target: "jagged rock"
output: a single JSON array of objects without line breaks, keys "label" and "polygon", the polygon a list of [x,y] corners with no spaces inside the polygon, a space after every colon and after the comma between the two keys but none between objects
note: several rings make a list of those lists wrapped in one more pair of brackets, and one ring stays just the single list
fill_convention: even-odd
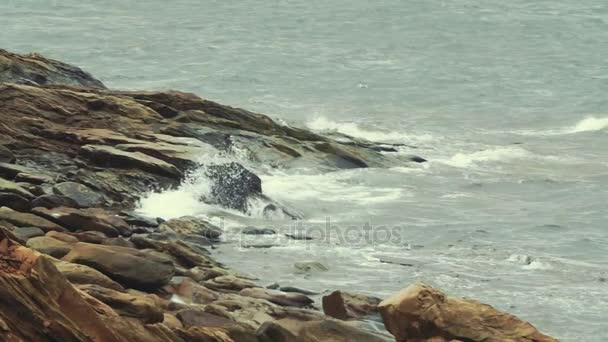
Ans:
[{"label": "jagged rock", "polygon": [[[84,185],[74,182],[63,182],[55,185],[52,191],[56,194],[72,200],[76,203],[77,207],[86,208],[102,205],[104,201],[104,196]],[[54,200],[59,200],[63,201],[63,199],[57,198],[51,198]]]},{"label": "jagged rock", "polygon": [[359,319],[371,314],[377,312],[377,307],[381,300],[375,297],[359,294],[341,291],[335,291],[330,294],[322,298],[323,311],[327,315],[341,320],[352,319]]},{"label": "jagged rock", "polygon": [[258,287],[256,284],[250,281],[230,275],[226,275],[224,276],[220,276],[204,282],[203,285],[211,289],[216,290],[220,290],[238,292],[246,288]]},{"label": "jagged rock", "polygon": [[264,299],[275,304],[283,306],[302,307],[306,307],[315,302],[311,298],[299,293],[291,293],[278,291],[258,287],[254,288],[245,288],[238,293],[243,296],[251,297],[260,299]]},{"label": "jagged rock", "polygon": [[382,336],[373,334],[342,322],[328,319],[324,320],[303,321],[292,319],[282,319],[280,320],[267,322],[262,325],[256,333],[261,342],[315,342],[319,341],[330,342],[346,341],[351,342],[389,342],[390,340]]},{"label": "jagged rock", "polygon": [[172,262],[169,258],[164,258],[155,253],[123,247],[97,245],[80,242],[75,244],[70,252],[62,259],[65,261],[87,265],[101,272],[124,286],[139,289],[156,289],[168,283],[175,273],[175,268]]},{"label": "jagged rock", "polygon": [[0,192],[3,193],[8,193],[17,195],[29,200],[29,199],[33,199],[35,197],[33,194],[17,184],[17,183],[1,178],[0,179]]},{"label": "jagged rock", "polygon": [[277,233],[272,229],[268,228],[266,228],[246,227],[246,228],[242,230],[242,234],[251,235],[272,235]]},{"label": "jagged rock", "polygon": [[14,163],[16,160],[16,158],[10,149],[9,149],[3,145],[0,145],[0,163]]},{"label": "jagged rock", "polygon": [[14,193],[10,193],[0,192],[0,207],[7,207],[16,211],[25,212],[29,211],[30,207],[29,201],[23,197]]},{"label": "jagged rock", "polygon": [[212,181],[210,198],[205,198],[206,201],[219,204],[225,207],[239,210],[245,212],[248,208],[248,201],[252,196],[261,195],[262,193],[261,181],[259,177],[241,165],[235,162],[225,164],[208,166],[206,170],[206,174]]},{"label": "jagged rock", "polygon": [[35,227],[16,227],[12,232],[15,236],[24,241],[26,241],[31,238],[39,236],[44,236],[45,232],[39,228]]},{"label": "jagged rock", "polygon": [[53,260],[55,267],[73,284],[95,284],[110,289],[123,292],[124,288],[119,284],[100,272],[86,265],[76,264],[59,260]]},{"label": "jagged rock", "polygon": [[77,287],[81,290],[113,308],[119,315],[138,319],[147,324],[162,322],[164,318],[162,310],[157,304],[156,296],[148,294],[144,295],[136,294],[132,292],[121,292],[93,284],[77,285]]},{"label": "jagged rock", "polygon": [[202,219],[191,217],[181,217],[183,218],[173,219],[163,222],[159,227],[159,232],[165,232],[183,234],[189,234],[200,235],[210,239],[216,240],[220,237],[222,233],[221,229]]},{"label": "jagged rock", "polygon": [[81,148],[82,154],[93,161],[102,166],[124,168],[134,168],[178,179],[181,179],[183,175],[175,166],[164,161],[147,155],[140,152],[126,152],[109,146],[95,145],[86,145]]},{"label": "jagged rock", "polygon": [[32,238],[27,241],[27,247],[56,258],[60,258],[64,256],[69,253],[74,243],[70,243],[46,236],[41,236]]},{"label": "jagged rock", "polygon": [[74,231],[98,231],[103,233],[109,237],[115,237],[119,235],[130,236],[131,230],[128,224],[118,216],[114,216],[102,209],[97,208],[79,209],[62,207],[50,209],[40,207],[32,209],[32,212],[36,214],[58,223]]},{"label": "jagged rock", "polygon": [[0,207],[0,221],[5,221],[10,223],[18,227],[36,227],[41,229],[46,232],[51,230],[62,231],[66,231],[66,229],[62,227],[57,224],[36,215],[31,214],[27,213],[21,213],[5,207]]},{"label": "jagged rock", "polygon": [[105,88],[103,84],[88,73],[77,67],[44,57],[35,53],[27,55],[19,55],[0,49],[0,82],[47,85],[48,84],[65,84],[101,88]]},{"label": "jagged rock", "polygon": [[553,342],[557,340],[541,333],[530,324],[512,315],[501,312],[488,305],[473,300],[450,297],[436,289],[424,284],[414,284],[380,303],[378,307],[388,331],[395,336],[397,341],[412,341],[436,339],[448,341],[457,340],[477,342],[486,341],[510,341]]}]

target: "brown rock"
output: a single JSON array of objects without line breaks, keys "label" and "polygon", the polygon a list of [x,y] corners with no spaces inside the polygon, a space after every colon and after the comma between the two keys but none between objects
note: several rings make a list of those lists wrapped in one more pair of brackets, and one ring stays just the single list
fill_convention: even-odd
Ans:
[{"label": "brown rock", "polygon": [[74,245],[70,253],[63,258],[64,261],[87,265],[101,272],[125,286],[143,290],[150,289],[155,289],[167,284],[174,274],[175,269],[171,260],[146,250],[139,250],[122,247],[97,245],[79,242]]},{"label": "brown rock", "polygon": [[14,163],[16,160],[15,155],[11,152],[12,151],[3,145],[0,145],[0,162],[3,163]]},{"label": "brown rock", "polygon": [[134,168],[162,175],[179,179],[184,175],[175,166],[164,161],[147,155],[140,152],[128,152],[117,149],[113,147],[100,145],[85,145],[80,149],[83,155],[100,165],[109,167],[128,168]]},{"label": "brown rock", "polygon": [[0,192],[0,207],[7,207],[13,210],[21,212],[28,212],[30,208],[30,205],[28,200],[21,196],[13,193]]},{"label": "brown rock", "polygon": [[200,235],[210,239],[217,239],[222,235],[221,229],[202,219],[191,217],[182,217],[184,218],[173,219],[163,222],[159,227],[159,232],[165,232],[183,234],[191,234]]},{"label": "brown rock", "polygon": [[186,303],[205,304],[211,303],[219,298],[219,294],[211,290],[206,287],[195,282],[189,278],[182,278],[181,282],[174,285],[174,290],[172,291],[175,295],[179,296],[181,300],[185,301]]},{"label": "brown rock", "polygon": [[218,327],[225,328],[230,326],[235,325],[235,322],[225,318],[208,313],[202,310],[192,309],[185,309],[178,312],[176,316],[182,323],[186,328],[193,326]]},{"label": "brown rock", "polygon": [[131,238],[131,242],[135,244],[139,248],[151,248],[156,250],[173,256],[183,266],[187,268],[197,267],[195,266],[209,267],[218,266],[217,262],[211,258],[194,250],[186,244],[180,241],[158,241],[139,236],[135,236]]},{"label": "brown rock", "polygon": [[397,341],[410,341],[425,340],[433,338],[442,338],[448,341],[452,340],[473,341],[510,341],[553,342],[557,340],[541,333],[530,324],[512,315],[501,312],[488,305],[473,300],[449,297],[436,289],[424,284],[415,284],[408,287],[391,297],[381,302],[378,307],[388,331],[395,336]]},{"label": "brown rock", "polygon": [[377,306],[382,301],[378,298],[354,293],[339,291],[335,291],[328,295],[323,297],[322,300],[324,313],[327,315],[335,318],[344,320],[349,319],[359,319],[371,314],[377,312]]},{"label": "brown rock", "polygon": [[76,264],[59,260],[53,260],[56,268],[73,284],[95,284],[110,289],[123,292],[124,288],[119,284],[100,272],[86,265]]},{"label": "brown rock", "polygon": [[168,313],[164,313],[163,316],[163,324],[164,324],[168,327],[174,330],[183,328],[183,324],[181,322],[175,315]]},{"label": "brown rock", "polygon": [[25,189],[16,183],[5,179],[4,178],[0,178],[0,192],[3,193],[8,193],[20,196],[26,199],[33,199],[35,196],[30,192]]},{"label": "brown rock", "polygon": [[299,293],[292,293],[277,291],[258,287],[256,288],[246,288],[240,291],[239,295],[250,297],[267,300],[275,304],[283,306],[302,307],[308,306],[314,302],[311,298]]},{"label": "brown rock", "polygon": [[27,241],[27,247],[31,248],[37,251],[51,256],[57,258],[61,258],[67,254],[68,254],[71,249],[73,244],[69,243],[46,236],[41,236],[32,238]]},{"label": "brown rock", "polygon": [[389,342],[390,340],[382,336],[373,334],[342,322],[334,320],[323,320],[303,321],[291,319],[282,319],[280,320],[267,322],[262,325],[256,333],[261,342],[316,342],[320,341],[329,342]]},{"label": "brown rock", "polygon": [[238,292],[246,288],[258,287],[255,283],[232,275],[228,275],[224,276],[220,276],[204,282],[203,284],[207,287],[214,290],[218,290]]},{"label": "brown rock", "polygon": [[130,227],[124,220],[117,216],[112,215],[104,210],[99,208],[78,209],[62,207],[52,209],[40,208],[31,209],[33,213],[58,223],[74,231],[99,231],[110,237],[115,237],[119,235],[130,235],[131,231]]},{"label": "brown rock", "polygon": [[73,244],[79,241],[77,238],[67,233],[60,232],[54,231],[50,231],[45,234],[45,235],[52,238],[71,244]]},{"label": "brown rock", "polygon": [[104,203],[104,196],[97,192],[82,184],[74,182],[61,182],[63,183],[56,184],[53,188],[53,192],[57,195],[65,197],[70,199],[76,203],[77,207],[84,208],[98,206]]},{"label": "brown rock", "polygon": [[164,318],[161,308],[157,305],[157,301],[153,298],[156,295],[143,295],[121,292],[93,284],[78,285],[79,289],[113,308],[116,312],[122,316],[136,318],[147,324],[162,322]]},{"label": "brown rock", "polygon": [[62,231],[66,231],[66,229],[48,220],[33,214],[17,212],[9,208],[3,207],[0,210],[0,221],[6,221],[18,227],[36,227],[41,229],[46,232],[51,230]]},{"label": "brown rock", "polygon": [[46,194],[36,197],[31,203],[31,207],[34,208],[39,207],[43,207],[49,209],[60,207],[66,207],[75,208],[79,205],[72,199],[64,196],[53,194]]}]

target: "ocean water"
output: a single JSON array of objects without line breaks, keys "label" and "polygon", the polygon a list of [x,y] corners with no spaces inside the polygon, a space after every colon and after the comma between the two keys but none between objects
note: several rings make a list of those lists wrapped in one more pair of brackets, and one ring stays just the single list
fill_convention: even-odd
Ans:
[{"label": "ocean water", "polygon": [[[179,190],[149,196],[142,203],[142,211],[165,217],[193,214],[206,216],[226,228],[226,243],[215,252],[219,259],[262,280],[318,290],[351,289],[384,297],[417,280],[427,281],[454,295],[472,297],[517,315],[564,341],[604,341],[608,339],[608,34],[608,4],[605,0],[513,1],[432,0],[322,1],[315,0],[225,1],[178,0],[162,1],[7,0],[0,2],[0,47],[17,52],[38,52],[85,68],[111,87],[130,89],[181,89],[224,103],[271,115],[290,124],[302,126],[321,132],[338,132],[374,141],[410,144],[397,153],[415,153],[430,160],[425,164],[321,173],[313,169],[266,170],[262,164],[257,167],[266,194],[300,211],[306,218],[298,225],[281,219],[265,220],[254,214],[246,216],[196,202],[197,194],[205,189],[205,183],[186,184]],[[244,242],[238,230],[245,225],[268,226],[283,232],[302,228],[317,239],[296,242],[271,236]],[[328,265],[328,272],[305,274],[296,272],[293,263],[311,259]],[[280,245],[272,248],[242,248],[248,244],[270,243]]]}]

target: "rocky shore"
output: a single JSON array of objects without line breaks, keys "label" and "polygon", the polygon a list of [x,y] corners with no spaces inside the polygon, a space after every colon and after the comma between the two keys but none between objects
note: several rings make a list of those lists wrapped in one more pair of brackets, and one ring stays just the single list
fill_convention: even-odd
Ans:
[{"label": "rocky shore", "polygon": [[[0,50],[0,340],[8,341],[380,341],[555,341],[524,321],[473,300],[450,297],[425,284],[414,284],[385,300],[337,290],[324,296],[319,304],[305,291],[295,288],[269,289],[212,259],[209,250],[221,241],[222,229],[197,217],[187,217],[165,221],[155,217],[143,217],[133,212],[141,195],[179,186],[194,170],[203,169],[212,183],[210,192],[201,201],[248,213],[253,200],[263,204],[263,215],[300,218],[296,208],[289,208],[264,195],[260,178],[245,166],[227,157],[238,154],[253,162],[271,167],[310,166],[326,169],[384,167],[404,158],[412,162],[425,162],[420,156],[390,155],[394,148],[344,136],[324,136],[276,122],[266,116],[216,103],[188,93],[173,91],[120,91],[107,89],[98,79],[76,67],[35,54],[20,55]],[[371,315],[381,316],[387,331],[371,331],[359,321]]]}]

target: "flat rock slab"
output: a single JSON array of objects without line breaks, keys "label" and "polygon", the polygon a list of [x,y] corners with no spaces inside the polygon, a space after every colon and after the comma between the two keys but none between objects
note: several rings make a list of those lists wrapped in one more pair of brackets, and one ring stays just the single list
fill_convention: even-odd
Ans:
[{"label": "flat rock slab", "polygon": [[56,258],[61,258],[70,252],[73,244],[50,237],[46,236],[42,236],[29,239],[26,244],[28,247],[38,251],[41,253],[49,255]]},{"label": "flat rock slab", "polygon": [[72,263],[59,260],[53,260],[56,268],[73,284],[95,284],[110,289],[118,291],[124,291],[124,288],[119,284],[100,272],[86,265]]},{"label": "flat rock slab", "polygon": [[131,231],[130,226],[123,220],[119,217],[111,214],[102,209],[98,208],[79,209],[62,207],[50,209],[40,207],[32,209],[32,212],[55,222],[59,223],[63,226],[68,228],[73,231],[98,231],[109,237],[115,237],[119,235],[130,235]]},{"label": "flat rock slab", "polygon": [[306,307],[315,302],[310,298],[305,295],[298,293],[293,293],[283,292],[269,289],[259,288],[246,288],[240,291],[240,295],[254,298],[263,299],[267,300],[275,304],[283,306],[300,307]]},{"label": "flat rock slab", "polygon": [[175,270],[173,263],[169,257],[162,257],[155,253],[145,250],[140,250],[123,247],[98,245],[80,242],[75,244],[70,252],[63,259],[64,261],[87,265],[101,272],[124,286],[144,290],[149,290],[158,288],[167,284],[174,274]]},{"label": "flat rock slab", "polygon": [[183,217],[181,218],[173,219],[163,222],[159,227],[159,232],[175,233],[189,235],[189,234],[200,235],[213,240],[219,239],[222,234],[222,232],[220,228],[204,220],[193,217]]},{"label": "flat rock slab", "polygon": [[149,156],[140,152],[126,152],[113,147],[101,145],[86,145],[81,147],[81,153],[88,158],[98,164],[103,166],[123,168],[135,168],[169,177],[180,179],[184,175],[175,166],[155,157]]},{"label": "flat rock slab", "polygon": [[5,193],[9,193],[17,195],[29,200],[29,199],[33,199],[35,197],[33,194],[16,183],[5,179],[4,178],[0,178],[0,192]]},{"label": "flat rock slab", "polygon": [[84,208],[98,206],[104,203],[104,196],[97,192],[82,184],[74,182],[61,182],[63,183],[56,184],[53,188],[53,192],[57,195],[63,196],[70,199],[74,201],[78,207]]},{"label": "flat rock slab", "polygon": [[45,232],[53,230],[60,231],[66,231],[65,228],[57,224],[39,216],[33,214],[25,213],[18,212],[6,207],[2,207],[0,210],[0,221],[6,221],[18,227],[35,227],[39,228]]}]

